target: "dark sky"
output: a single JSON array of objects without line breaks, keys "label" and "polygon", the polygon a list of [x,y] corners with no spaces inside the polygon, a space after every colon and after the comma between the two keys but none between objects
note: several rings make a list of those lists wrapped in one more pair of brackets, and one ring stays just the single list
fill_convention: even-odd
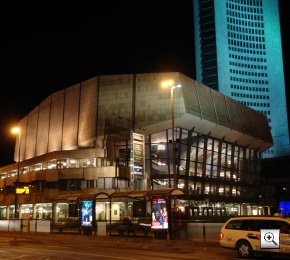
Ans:
[{"label": "dark sky", "polygon": [[[95,2],[95,6],[74,6],[70,3],[69,8],[60,7],[34,6],[26,13],[18,6],[19,10],[1,20],[0,30],[1,34],[0,49],[0,86],[2,91],[0,106],[0,167],[13,162],[13,153],[15,137],[10,132],[10,128],[52,93],[94,76],[106,74],[141,73],[177,71],[195,79],[195,69],[193,15],[192,0],[172,1],[124,1],[106,1],[106,4]],[[279,0],[281,11],[280,16],[283,44],[283,55],[286,77],[289,70],[289,24],[289,20],[286,15],[286,0]],[[286,78],[286,86],[289,86],[289,77]]]}]

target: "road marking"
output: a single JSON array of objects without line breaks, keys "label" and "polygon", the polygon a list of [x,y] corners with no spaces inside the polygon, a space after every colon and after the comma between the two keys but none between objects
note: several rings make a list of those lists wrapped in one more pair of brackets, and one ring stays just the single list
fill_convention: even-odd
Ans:
[{"label": "road marking", "polygon": [[33,249],[34,251],[38,250],[39,251],[44,251],[56,253],[59,253],[74,254],[88,256],[100,257],[114,259],[132,260],[137,260],[140,258],[133,258],[123,257],[111,256],[99,254],[82,253],[77,252],[73,252],[57,250],[41,249],[25,247],[25,249]]}]

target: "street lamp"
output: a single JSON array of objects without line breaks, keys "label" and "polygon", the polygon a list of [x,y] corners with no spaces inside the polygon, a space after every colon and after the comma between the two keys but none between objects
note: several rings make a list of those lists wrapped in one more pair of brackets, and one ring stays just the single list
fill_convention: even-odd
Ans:
[{"label": "street lamp", "polygon": [[18,202],[18,198],[17,189],[19,182],[20,164],[20,151],[21,133],[21,129],[18,127],[14,127],[11,129],[11,133],[18,136],[18,150],[17,167],[17,177],[15,185],[15,201],[14,214],[14,218],[18,218],[19,217]]},{"label": "street lamp", "polygon": [[[175,126],[174,125],[174,89],[176,88],[180,88],[181,86],[181,84],[174,85],[174,81],[173,80],[169,80],[167,81],[163,81],[162,83],[162,87],[165,88],[170,88],[171,93],[170,106],[171,104],[171,109],[172,133],[172,157],[173,163],[172,161],[173,170],[173,174],[174,188],[177,188],[176,168],[176,156],[175,147],[174,130]],[[170,186],[171,188],[171,183]]]}]

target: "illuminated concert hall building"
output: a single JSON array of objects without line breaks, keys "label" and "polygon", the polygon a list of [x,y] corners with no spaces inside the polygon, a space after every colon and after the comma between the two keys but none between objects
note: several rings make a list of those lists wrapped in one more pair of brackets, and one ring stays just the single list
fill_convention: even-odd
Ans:
[{"label": "illuminated concert hall building", "polygon": [[[20,131],[16,139],[14,163],[0,168],[0,219],[7,219],[27,217],[41,219],[51,219],[56,213],[63,217],[76,217],[77,211],[76,202],[83,198],[110,198],[113,193],[124,191],[140,191],[175,188],[183,192],[180,201],[182,209],[191,208],[190,215],[212,215],[267,214],[266,204],[260,203],[263,196],[260,175],[261,153],[272,147],[272,138],[266,116],[178,72],[171,73],[158,73],[97,76],[51,94],[18,123]],[[108,219],[104,215],[107,211],[105,203],[97,202],[95,210],[98,219]],[[171,80],[175,83],[166,89],[161,87],[161,82]],[[121,208],[115,207],[116,216],[121,214]]]}]

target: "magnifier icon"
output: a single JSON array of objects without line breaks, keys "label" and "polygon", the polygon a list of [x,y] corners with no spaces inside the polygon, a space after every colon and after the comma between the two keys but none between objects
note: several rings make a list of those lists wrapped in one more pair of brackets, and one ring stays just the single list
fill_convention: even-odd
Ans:
[{"label": "magnifier icon", "polygon": [[271,232],[267,232],[266,234],[265,232],[264,239],[265,241],[269,243],[271,243],[271,242],[277,246],[278,245],[274,240],[274,234]]}]

